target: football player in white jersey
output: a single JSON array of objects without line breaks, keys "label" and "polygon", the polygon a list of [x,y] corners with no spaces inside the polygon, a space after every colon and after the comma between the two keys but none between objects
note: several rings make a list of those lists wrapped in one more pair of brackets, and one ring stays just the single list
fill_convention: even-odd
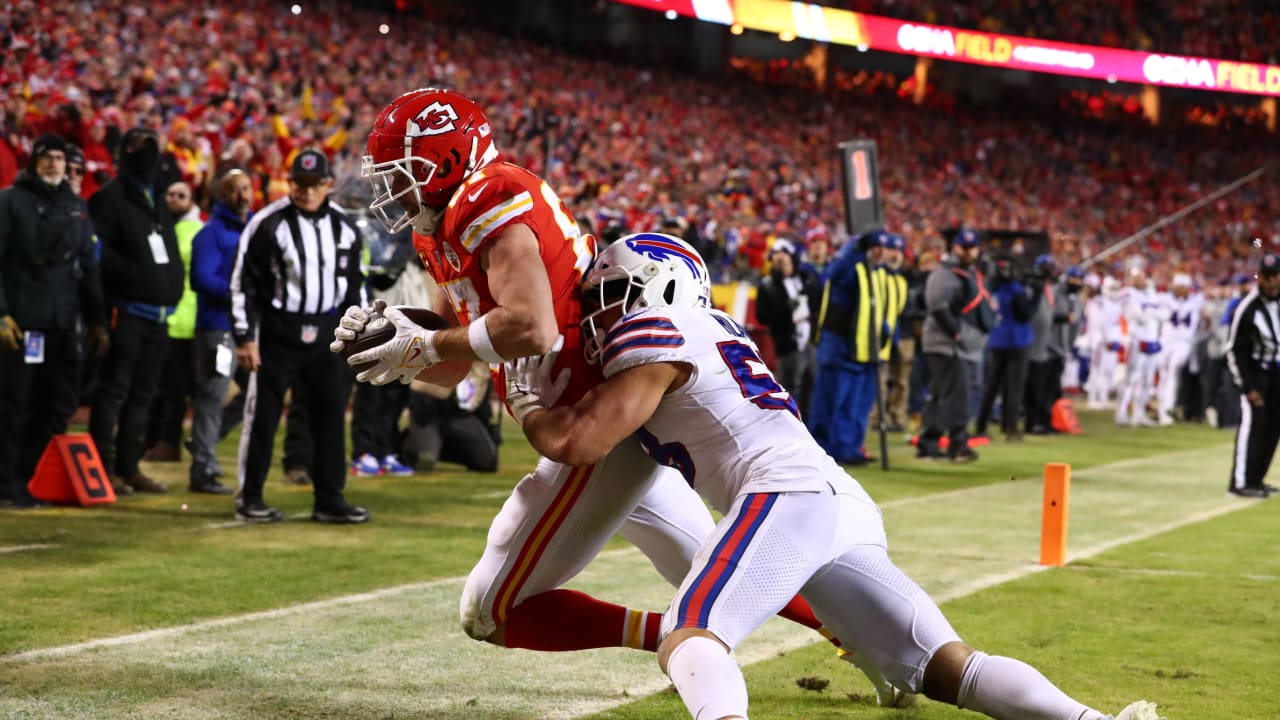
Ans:
[{"label": "football player in white jersey", "polygon": [[1160,340],[1163,350],[1159,367],[1158,406],[1158,424],[1163,425],[1172,425],[1174,421],[1172,415],[1177,399],[1181,375],[1191,357],[1195,337],[1200,325],[1204,298],[1199,292],[1193,292],[1191,277],[1183,272],[1173,275],[1168,301],[1169,311],[1166,321],[1162,324]]},{"label": "football player in white jersey", "polygon": [[1156,372],[1162,357],[1161,328],[1168,315],[1167,301],[1156,291],[1143,268],[1135,267],[1129,271],[1130,286],[1125,290],[1122,304],[1129,335],[1126,358],[1127,370],[1115,414],[1115,421],[1118,425],[1151,426],[1156,425],[1147,414],[1147,405],[1153,390]]},{"label": "football player in white jersey", "polygon": [[1116,278],[1108,276],[1101,281],[1101,293],[1090,299],[1086,309],[1086,320],[1090,358],[1090,373],[1087,381],[1088,407],[1095,409],[1108,407],[1124,339],[1121,321],[1121,310],[1122,285]]},{"label": "football player in white jersey", "polygon": [[[930,597],[889,560],[880,511],[864,489],[818,446],[799,419],[791,395],[774,380],[745,331],[731,317],[709,308],[707,294],[695,275],[696,252],[675,238],[645,234],[621,239],[602,252],[584,282],[584,349],[602,365],[606,381],[573,405],[555,406],[557,388],[566,382],[546,358],[530,358],[507,364],[508,395],[530,442],[547,457],[573,464],[594,461],[628,436],[638,435],[648,455],[675,469],[724,516],[700,550],[663,619],[659,659],[695,720],[747,718],[747,692],[731,650],[799,591],[829,629],[849,642],[897,687],[1004,720],[1102,720],[1109,717],[1068,697],[1035,669],[1017,660],[977,652],[962,642]],[[1125,708],[1117,717],[1124,720],[1155,719],[1155,706],[1141,701]],[[651,245],[643,237],[662,237]]]}]

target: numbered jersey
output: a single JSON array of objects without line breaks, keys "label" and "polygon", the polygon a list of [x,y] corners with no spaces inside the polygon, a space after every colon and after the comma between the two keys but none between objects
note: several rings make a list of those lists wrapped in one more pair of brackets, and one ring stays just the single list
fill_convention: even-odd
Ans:
[{"label": "numbered jersey", "polygon": [[1186,297],[1180,299],[1172,295],[1167,296],[1169,315],[1162,328],[1161,342],[1166,344],[1187,343],[1193,340],[1200,321],[1203,304],[1203,296],[1199,294],[1190,294]]},{"label": "numbered jersey", "polygon": [[[541,257],[551,288],[554,313],[566,343],[556,366],[572,369],[571,384],[560,402],[573,403],[600,380],[599,371],[584,362],[580,337],[580,283],[595,254],[594,238],[583,234],[563,203],[545,182],[527,170],[509,163],[497,162],[479,169],[461,185],[450,200],[434,236],[413,235],[415,246],[422,261],[448,299],[461,324],[467,324],[496,307],[480,257],[483,248],[512,224],[526,224],[538,239]],[[495,387],[504,387],[500,380]]]},{"label": "numbered jersey", "polygon": [[1124,314],[1128,327],[1131,343],[1160,341],[1161,327],[1168,316],[1168,308],[1165,298],[1150,287],[1140,289],[1131,287],[1126,289],[1123,302]]},{"label": "numbered jersey", "polygon": [[648,363],[684,363],[694,369],[686,385],[668,393],[638,434],[646,452],[658,462],[673,467],[718,511],[727,512],[738,494],[768,492],[829,491],[833,485],[853,485],[857,494],[866,493],[820,448],[801,421],[792,396],[775,381],[746,332],[730,317],[716,310],[684,308],[650,308],[627,315],[608,332],[600,358],[606,378]]}]

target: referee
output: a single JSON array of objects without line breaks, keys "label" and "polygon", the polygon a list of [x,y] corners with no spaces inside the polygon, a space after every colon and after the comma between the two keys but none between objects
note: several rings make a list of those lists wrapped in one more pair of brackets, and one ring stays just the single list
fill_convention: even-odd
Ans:
[{"label": "referee", "polygon": [[1227,364],[1241,395],[1241,418],[1237,429],[1234,458],[1228,491],[1242,497],[1262,499],[1280,490],[1263,482],[1280,438],[1280,302],[1280,255],[1268,254],[1262,258],[1255,287],[1241,300],[1232,317],[1228,342]]},{"label": "referee", "polygon": [[230,282],[233,330],[238,363],[251,373],[244,408],[244,430],[239,449],[239,491],[236,497],[236,517],[247,522],[274,522],[282,520],[282,512],[265,504],[263,494],[286,389],[295,383],[306,387],[310,428],[315,450],[313,521],[332,523],[361,523],[370,520],[368,510],[348,504],[343,495],[347,463],[344,442],[344,421],[348,385],[343,358],[328,351],[328,341],[347,306],[366,303],[363,292],[362,242],[356,227],[341,210],[327,200],[331,185],[326,157],[316,150],[303,150],[291,165],[289,195],[263,208],[244,229]]}]

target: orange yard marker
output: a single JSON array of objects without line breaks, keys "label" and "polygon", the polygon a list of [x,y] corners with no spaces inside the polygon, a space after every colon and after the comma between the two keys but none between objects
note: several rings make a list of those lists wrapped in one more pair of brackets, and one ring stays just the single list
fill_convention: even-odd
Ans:
[{"label": "orange yard marker", "polygon": [[1048,463],[1045,467],[1040,565],[1064,566],[1066,561],[1066,550],[1068,527],[1068,511],[1070,488],[1070,465],[1063,463]]}]

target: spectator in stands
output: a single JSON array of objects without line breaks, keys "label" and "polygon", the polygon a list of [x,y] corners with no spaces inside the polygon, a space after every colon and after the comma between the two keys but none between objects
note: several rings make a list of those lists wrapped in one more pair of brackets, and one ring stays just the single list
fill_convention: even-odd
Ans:
[{"label": "spectator in stands", "polygon": [[67,180],[70,190],[80,197],[86,175],[84,154],[81,149],[72,143],[67,143]]},{"label": "spectator in stands", "polygon": [[228,494],[233,491],[219,480],[223,474],[216,452],[223,406],[230,386],[234,364],[234,345],[231,335],[230,277],[235,262],[240,236],[251,215],[252,187],[249,175],[241,169],[231,168],[223,173],[215,183],[216,198],[209,221],[194,237],[192,245],[190,284],[197,297],[196,331],[193,349],[193,369],[195,392],[189,448],[192,456],[188,487],[193,493]]},{"label": "spectator in stands", "polygon": [[[195,395],[192,368],[197,299],[190,285],[190,272],[184,273],[184,292],[173,313],[167,319],[170,342],[157,395],[151,407],[146,436],[144,459],[155,462],[179,462],[181,454],[183,426],[190,399]],[[193,239],[203,226],[199,208],[195,205],[191,185],[181,181],[169,185],[164,198],[175,219],[175,232],[183,268],[190,268]]]},{"label": "spectator in stands", "polygon": [[43,135],[35,141],[29,166],[19,174],[14,186],[0,191],[0,501],[18,509],[37,506],[26,485],[51,437],[64,432],[78,402],[82,352],[77,328],[82,319],[88,327],[83,351],[97,359],[107,351],[106,317],[92,228],[84,201],[64,182],[67,143],[56,135]]},{"label": "spectator in stands", "polygon": [[997,305],[985,286],[985,280],[976,263],[981,254],[980,239],[975,231],[964,229],[955,233],[950,242],[951,257],[930,275],[926,284],[925,298],[928,315],[925,321],[921,344],[927,359],[930,377],[929,396],[924,412],[924,430],[918,439],[917,456],[928,458],[943,457],[938,441],[945,434],[949,435],[948,457],[956,463],[977,460],[977,454],[968,445],[968,376],[979,362],[995,318]]},{"label": "spectator in stands", "polygon": [[159,163],[159,140],[152,131],[135,128],[128,131],[120,143],[119,175],[104,185],[89,202],[90,213],[101,244],[101,266],[104,291],[115,317],[110,350],[102,367],[101,382],[92,407],[89,429],[117,493],[127,494],[132,490],[155,493],[166,492],[165,486],[142,473],[139,468],[148,411],[157,389],[169,345],[167,320],[182,295],[185,276],[169,206],[154,194],[153,188]]},{"label": "spectator in stands", "polygon": [[773,344],[777,368],[774,373],[776,380],[794,396],[803,416],[807,415],[809,399],[803,391],[810,385],[814,362],[812,300],[821,297],[822,289],[817,278],[798,267],[796,247],[787,239],[774,240],[769,256],[770,272],[757,283],[756,316],[759,323],[767,327]]}]

